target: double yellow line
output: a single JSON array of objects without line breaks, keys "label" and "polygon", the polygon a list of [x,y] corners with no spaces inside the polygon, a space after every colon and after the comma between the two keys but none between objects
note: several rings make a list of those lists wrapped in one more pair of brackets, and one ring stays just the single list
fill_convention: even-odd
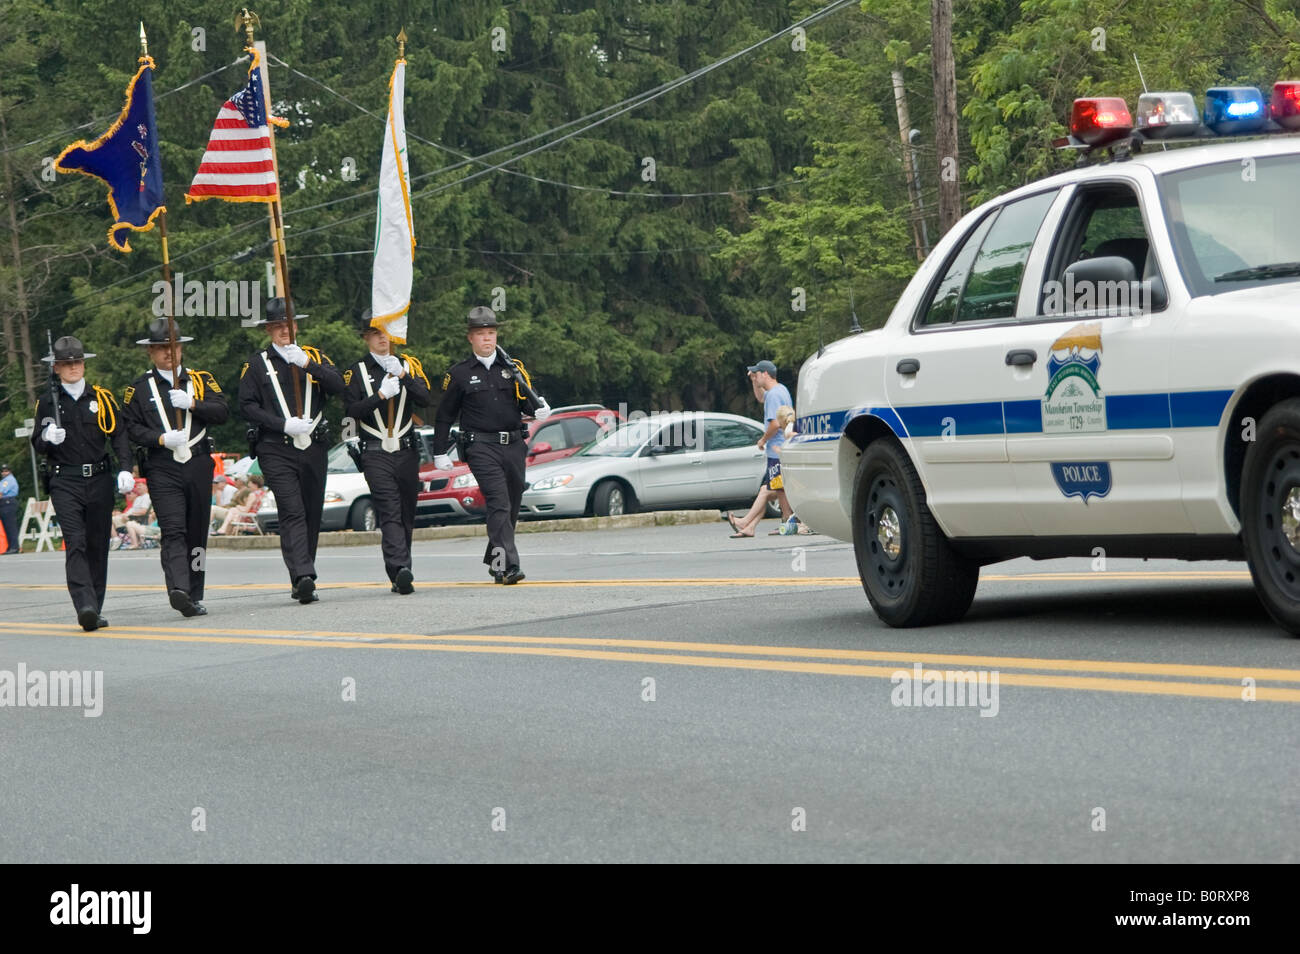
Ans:
[{"label": "double yellow line", "polygon": [[504,636],[498,635],[327,632],[323,631],[170,627],[134,627],[86,632],[64,624],[0,622],[0,632],[105,639],[337,649],[359,649],[539,656],[616,662],[887,679],[919,662],[925,669],[998,670],[1000,685],[1056,689],[1180,696],[1244,701],[1252,691],[1256,701],[1300,703],[1300,689],[1264,683],[1300,684],[1300,670],[1190,664],[971,655],[613,638]]}]

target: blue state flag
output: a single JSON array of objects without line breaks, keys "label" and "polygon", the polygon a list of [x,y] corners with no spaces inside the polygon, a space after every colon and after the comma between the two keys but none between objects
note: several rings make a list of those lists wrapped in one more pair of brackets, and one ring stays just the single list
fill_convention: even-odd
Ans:
[{"label": "blue state flag", "polygon": [[165,211],[160,146],[157,135],[152,88],[153,59],[146,56],[140,58],[140,67],[126,88],[126,103],[120,115],[107,132],[92,142],[80,140],[65,148],[54,163],[59,172],[78,172],[102,180],[109,188],[108,201],[115,221],[108,231],[109,244],[121,252],[131,252],[127,237],[128,230],[144,232],[152,229],[157,213]]}]

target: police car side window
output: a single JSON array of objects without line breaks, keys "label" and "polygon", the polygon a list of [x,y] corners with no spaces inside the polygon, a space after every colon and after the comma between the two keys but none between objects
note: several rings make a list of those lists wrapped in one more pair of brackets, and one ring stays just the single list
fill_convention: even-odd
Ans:
[{"label": "police car side window", "polygon": [[948,324],[954,320],[959,300],[973,261],[983,239],[999,213],[995,211],[978,224],[970,236],[953,258],[943,278],[938,285],[921,322],[925,326]]},{"label": "police car side window", "polygon": [[1005,205],[981,245],[959,303],[955,320],[959,322],[991,320],[1014,317],[1024,268],[1044,218],[1057,193],[1053,190]]}]

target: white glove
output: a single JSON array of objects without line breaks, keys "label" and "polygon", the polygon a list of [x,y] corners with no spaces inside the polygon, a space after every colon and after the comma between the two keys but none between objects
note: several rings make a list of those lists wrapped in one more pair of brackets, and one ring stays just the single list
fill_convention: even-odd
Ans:
[{"label": "white glove", "polygon": [[66,437],[66,430],[50,422],[45,428],[42,434],[42,438],[47,444],[57,445],[62,444]]},{"label": "white glove", "polygon": [[130,492],[134,488],[135,478],[130,472],[124,470],[119,472],[117,476],[117,489],[120,494],[124,495]]},{"label": "white glove", "polygon": [[303,349],[295,344],[290,344],[284,348],[284,356],[289,363],[305,368],[309,360],[307,355]]},{"label": "white glove", "polygon": [[173,408],[183,410],[187,410],[193,407],[193,400],[186,390],[173,389],[168,391],[169,400]]},{"label": "white glove", "polygon": [[314,428],[312,421],[305,417],[290,417],[285,420],[284,429],[285,434],[291,436],[305,435],[311,433]]},{"label": "white glove", "polygon": [[400,377],[404,372],[404,368],[400,359],[391,354],[383,356],[379,359],[379,363],[387,373],[395,377]]},{"label": "white glove", "polygon": [[401,387],[396,377],[390,375],[386,375],[378,388],[379,395],[384,398],[392,398],[397,395]]},{"label": "white glove", "polygon": [[187,439],[185,433],[179,430],[167,430],[162,434],[163,446],[169,449],[175,450],[187,444]]},{"label": "white glove", "polygon": [[542,403],[533,413],[534,418],[539,421],[544,421],[551,415],[552,410],[548,403],[547,404],[544,399]]},{"label": "white glove", "polygon": [[434,459],[434,464],[436,469],[444,471],[448,471],[454,468],[454,463],[448,455],[437,455]]}]

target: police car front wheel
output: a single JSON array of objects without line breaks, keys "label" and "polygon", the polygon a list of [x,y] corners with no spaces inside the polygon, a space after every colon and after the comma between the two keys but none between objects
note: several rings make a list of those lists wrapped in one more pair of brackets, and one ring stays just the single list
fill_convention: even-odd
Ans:
[{"label": "police car front wheel", "polygon": [[866,595],[878,616],[891,627],[910,627],[957,621],[963,617],[973,600],[980,566],[956,553],[929,511],[919,476],[900,444],[891,440],[877,440],[868,445],[860,457],[855,482],[853,523],[855,555]]},{"label": "police car front wheel", "polygon": [[1246,552],[1257,593],[1272,618],[1287,631],[1300,636],[1300,399],[1290,399],[1275,406],[1264,415],[1259,426],[1257,440],[1248,448],[1243,467],[1241,514]]}]

